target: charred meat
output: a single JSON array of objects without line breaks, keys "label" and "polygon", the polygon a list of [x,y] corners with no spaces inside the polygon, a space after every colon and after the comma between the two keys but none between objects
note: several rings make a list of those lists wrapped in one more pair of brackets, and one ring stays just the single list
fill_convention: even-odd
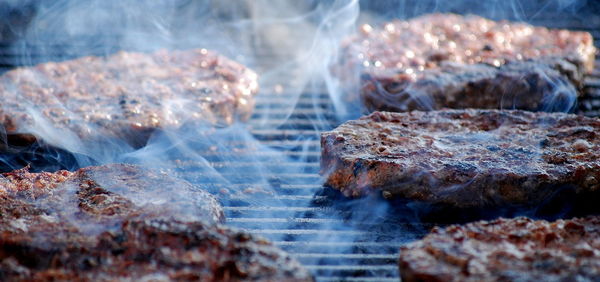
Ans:
[{"label": "charred meat", "polygon": [[9,135],[40,137],[41,132],[50,130],[59,134],[73,134],[81,139],[98,138],[119,138],[135,145],[143,144],[151,132],[158,128],[174,129],[187,122],[199,121],[217,125],[230,124],[237,119],[246,120],[251,115],[254,104],[254,96],[258,90],[256,74],[241,64],[205,49],[195,49],[183,51],[159,51],[151,54],[128,52],[120,52],[107,57],[85,57],[69,61],[44,63],[33,67],[23,67],[12,70],[0,76],[0,96],[3,101],[0,106],[0,124],[4,126]]},{"label": "charred meat", "polygon": [[[574,105],[574,101],[581,91],[585,75],[593,70],[595,50],[592,37],[588,32],[549,29],[542,27],[535,27],[528,24],[503,21],[496,22],[474,15],[464,16],[449,14],[430,14],[406,21],[395,20],[376,28],[366,25],[362,26],[360,34],[346,42],[339,71],[342,79],[353,81],[358,80],[362,102],[369,111],[381,110],[391,111],[430,110],[446,108],[460,108],[517,109],[553,111],[567,111]],[[358,71],[360,78],[351,78]]]},{"label": "charred meat", "polygon": [[323,133],[321,137],[321,173],[328,177],[325,184],[341,191],[345,196],[356,197],[372,193],[380,193],[387,198],[397,197],[461,208],[501,207],[506,206],[534,206],[556,195],[557,191],[568,190],[579,195],[596,194],[600,185],[600,123],[598,119],[562,113],[531,112],[516,110],[475,110],[471,109],[405,113],[379,112],[343,124],[332,131]]},{"label": "charred meat", "polygon": [[596,281],[600,275],[600,218],[596,216],[550,222],[542,220],[534,220],[522,217],[511,219],[499,219],[492,221],[483,221],[462,225],[453,225],[444,229],[436,228],[422,240],[411,243],[401,248],[399,264],[402,281]]}]

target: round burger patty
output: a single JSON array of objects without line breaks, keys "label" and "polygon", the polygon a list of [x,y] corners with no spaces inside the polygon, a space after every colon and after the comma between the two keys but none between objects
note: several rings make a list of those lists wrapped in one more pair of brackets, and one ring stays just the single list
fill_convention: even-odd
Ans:
[{"label": "round burger patty", "polygon": [[600,276],[600,218],[596,216],[551,222],[540,220],[534,220],[522,217],[511,219],[500,219],[492,221],[483,221],[462,225],[453,225],[443,229],[436,228],[423,239],[401,247],[399,264],[402,281],[597,281]]},{"label": "round burger patty", "polygon": [[188,183],[169,176],[129,165],[115,164],[84,168],[75,172],[61,171],[53,173],[30,173],[25,169],[3,174],[0,178],[0,280],[7,281],[23,280],[28,281],[68,280],[87,281],[143,280],[162,281],[182,280],[219,281],[259,280],[264,281],[312,281],[310,274],[288,255],[265,240],[219,225],[224,219],[222,208],[212,196]]},{"label": "round burger patty", "polygon": [[464,16],[452,14],[429,14],[405,21],[397,20],[386,23],[378,27],[363,25],[359,34],[348,40],[344,45],[340,73],[344,79],[351,79],[356,72],[360,73],[360,93],[362,101],[369,111],[381,110],[390,111],[433,110],[444,108],[497,108],[555,111],[569,110],[583,85],[584,76],[593,70],[595,51],[592,36],[586,32],[550,29],[527,24],[504,21],[494,21],[472,15]]},{"label": "round burger patty", "polygon": [[31,67],[18,68],[5,73],[0,78],[0,124],[4,126],[9,135],[32,135],[39,138],[48,131],[63,135],[70,132],[83,139],[94,137],[119,138],[134,144],[144,143],[150,133],[157,128],[174,129],[187,122],[200,121],[215,124],[230,124],[237,119],[245,120],[250,117],[254,104],[254,96],[258,90],[257,75],[251,70],[236,62],[205,49],[162,51],[149,54],[122,51],[107,57],[85,57],[63,62],[50,62]]},{"label": "round burger patty", "polygon": [[386,198],[399,197],[430,203],[437,203],[462,208],[498,207],[515,205],[532,207],[545,201],[560,191],[568,190],[579,195],[597,194],[600,187],[600,120],[571,114],[520,111],[516,110],[481,110],[467,109],[401,113],[379,112],[347,122],[330,132],[322,133],[321,173],[327,177],[325,184],[339,190],[347,196],[356,197],[375,192],[380,193]]}]

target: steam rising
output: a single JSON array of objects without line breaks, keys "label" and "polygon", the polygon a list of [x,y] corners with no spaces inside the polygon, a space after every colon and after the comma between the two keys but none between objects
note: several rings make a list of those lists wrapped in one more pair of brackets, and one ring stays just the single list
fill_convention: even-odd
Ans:
[{"label": "steam rising", "polygon": [[[260,89],[255,118],[247,124],[239,123],[226,127],[215,127],[208,124],[186,123],[177,129],[156,131],[142,148],[135,148],[120,139],[82,140],[72,133],[58,130],[46,121],[33,105],[27,109],[35,119],[35,127],[29,129],[44,142],[73,153],[74,163],[69,168],[120,162],[132,163],[166,172],[187,180],[217,195],[225,206],[244,207],[267,207],[259,216],[266,218],[281,218],[280,209],[289,206],[291,196],[303,194],[283,187],[303,181],[293,177],[311,170],[314,147],[320,131],[331,129],[331,120],[341,121],[359,116],[358,103],[350,103],[346,98],[349,91],[357,92],[360,79],[358,69],[347,69],[349,81],[340,81],[336,74],[343,40],[356,32],[357,23],[375,23],[392,18],[408,18],[425,13],[436,12],[476,13],[494,19],[534,20],[548,12],[571,12],[575,14],[585,1],[520,1],[434,1],[364,1],[359,19],[359,2],[355,0],[313,1],[237,1],[235,5],[227,1],[165,1],[111,1],[99,0],[77,1],[62,0],[41,2],[26,31],[13,45],[22,65],[32,65],[47,61],[60,61],[87,55],[107,56],[120,50],[151,52],[162,48],[171,49],[208,48],[246,65],[258,72]],[[324,242],[317,253],[374,252],[367,247],[361,247],[360,242],[369,242],[373,233],[382,233],[380,240],[392,243],[389,252],[394,254],[400,242],[414,239],[415,235],[427,231],[427,225],[413,224],[419,220],[405,204],[392,203],[375,196],[357,200],[344,200],[326,188],[313,197],[292,203],[303,211],[290,215],[283,224],[267,223],[250,227],[255,231],[283,228],[294,229],[301,219],[323,214],[328,220],[309,222],[314,229],[332,231],[310,235],[268,234],[271,240],[285,243],[299,238],[308,242]],[[278,145],[270,145],[257,135],[257,131],[269,132],[286,127],[300,99],[312,101],[309,109],[318,113],[305,119],[310,123],[303,129],[314,130],[307,134],[284,136]],[[319,105],[320,93],[332,101],[333,109],[322,110]],[[304,264],[338,263],[336,259],[326,262],[308,257],[303,259]],[[173,111],[185,111],[185,103],[169,102]],[[558,95],[559,105],[572,105],[572,98]],[[190,195],[189,191],[180,191],[173,187],[173,194]],[[320,185],[323,179],[317,179],[311,184]],[[282,180],[281,174],[292,176]],[[346,246],[340,242],[354,242]],[[136,199],[143,204],[145,199]]]}]

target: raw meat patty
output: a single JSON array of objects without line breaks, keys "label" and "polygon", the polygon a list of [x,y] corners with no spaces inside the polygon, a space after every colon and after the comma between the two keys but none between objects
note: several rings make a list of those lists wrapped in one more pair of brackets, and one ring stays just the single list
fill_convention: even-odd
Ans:
[{"label": "raw meat patty", "polygon": [[360,34],[347,41],[344,45],[340,67],[337,71],[346,82],[356,81],[355,74],[360,73],[359,84],[361,100],[369,111],[381,110],[389,111],[432,110],[446,108],[460,108],[518,109],[552,111],[569,111],[582,89],[584,76],[593,70],[595,51],[592,36],[586,32],[550,29],[522,23],[489,20],[478,16],[463,16],[451,14],[429,14],[406,21],[396,20],[375,28],[363,24]]},{"label": "raw meat patty", "polygon": [[464,225],[453,225],[444,229],[436,228],[423,239],[401,247],[399,264],[402,281],[581,281],[597,281],[600,276],[600,219],[596,215],[585,218],[579,218],[550,222],[525,218],[503,219],[476,222]]},{"label": "raw meat patty", "polygon": [[387,198],[400,197],[430,203],[443,204],[461,208],[524,206],[532,207],[545,201],[560,191],[568,190],[580,195],[597,194],[600,183],[600,119],[560,113],[531,112],[516,110],[474,110],[470,109],[403,113],[377,112],[359,119],[347,122],[330,132],[322,133],[321,173],[328,177],[325,184],[341,191],[344,195],[356,197],[375,192]]},{"label": "raw meat patty", "polygon": [[60,171],[55,173],[32,173],[22,170],[6,173],[0,182],[0,280],[48,281],[52,280],[103,281],[126,280],[137,281],[144,280],[161,281],[184,280],[211,281],[312,281],[312,276],[287,254],[263,239],[254,237],[246,233],[221,226],[218,222],[223,220],[222,209],[211,195],[192,187],[189,183],[172,178],[165,174],[151,172],[131,165],[109,165],[97,167],[88,167],[75,172]]},{"label": "raw meat patty", "polygon": [[150,133],[157,129],[175,129],[187,122],[206,122],[217,125],[233,123],[236,119],[245,120],[251,115],[254,104],[254,96],[258,90],[256,73],[242,65],[206,49],[168,51],[164,50],[149,54],[122,51],[107,57],[85,57],[69,61],[44,63],[33,67],[23,67],[12,70],[0,76],[0,124],[4,125],[8,134],[30,139],[53,134],[66,137],[74,135],[85,140],[92,138],[119,138],[138,146],[144,144]]}]

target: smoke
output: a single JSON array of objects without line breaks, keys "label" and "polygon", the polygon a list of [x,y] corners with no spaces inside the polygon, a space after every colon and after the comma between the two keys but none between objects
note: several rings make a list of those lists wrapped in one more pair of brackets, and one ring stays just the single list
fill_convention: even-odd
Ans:
[{"label": "smoke", "polygon": [[[356,33],[357,22],[374,24],[394,18],[405,19],[432,12],[472,13],[495,19],[510,19],[528,21],[544,20],[542,15],[568,11],[567,15],[577,18],[584,1],[413,1],[363,1],[349,0],[325,1],[237,1],[235,5],[225,1],[158,0],[146,1],[61,0],[44,2],[34,5],[35,13],[22,13],[20,22],[28,23],[26,30],[20,30],[16,21],[10,30],[13,52],[18,55],[15,65],[32,65],[49,61],[63,61],[84,56],[109,56],[118,51],[153,52],[161,49],[180,50],[203,48],[218,52],[255,70],[259,77],[254,116],[248,123],[236,122],[228,127],[199,122],[184,122],[175,128],[157,130],[136,146],[120,138],[99,136],[92,139],[82,139],[76,134],[57,127],[44,118],[34,103],[26,110],[34,125],[26,130],[38,136],[42,158],[68,169],[108,163],[131,163],[161,171],[183,179],[217,196],[235,225],[265,236],[299,255],[303,262],[320,275],[332,274],[318,265],[346,264],[361,265],[369,262],[335,258],[336,254],[373,253],[382,251],[370,245],[371,241],[386,242],[385,252],[393,255],[381,259],[395,264],[396,246],[424,234],[430,226],[422,223],[409,204],[387,201],[378,196],[349,201],[328,188],[322,189],[322,179],[316,176],[315,162],[319,157],[319,133],[342,121],[360,116],[361,101],[348,99],[348,93],[358,93],[361,81],[360,70],[343,62],[345,40]],[[194,194],[171,187],[165,187],[156,193],[141,194],[136,203],[143,206],[152,198],[176,199],[183,202]],[[546,101],[549,110],[569,111],[574,101],[570,95],[558,95],[555,101]],[[186,99],[164,101],[173,113],[188,117]],[[1,160],[13,169],[24,165],[19,156]],[[413,97],[423,108],[432,103],[431,99],[418,94]],[[573,91],[556,82],[555,91],[562,93]],[[378,271],[367,268],[349,274]],[[323,108],[323,100],[331,101],[332,107]],[[115,192],[119,192],[119,186],[105,185]],[[306,245],[293,245],[295,240],[304,241]],[[88,124],[91,132],[98,128]],[[341,72],[347,80],[338,79]],[[170,192],[182,194],[173,197]]]},{"label": "smoke", "polygon": [[[153,52],[162,48],[171,50],[204,48],[217,52],[246,65],[258,73],[260,90],[254,117],[249,123],[236,123],[223,127],[208,123],[183,120],[179,127],[158,130],[149,135],[146,143],[136,146],[119,137],[97,134],[89,139],[54,124],[44,117],[36,103],[29,103],[26,113],[31,117],[31,126],[23,129],[53,147],[68,150],[76,162],[69,169],[101,164],[126,162],[162,171],[189,181],[198,187],[217,195],[230,214],[252,218],[247,212],[262,208],[259,217],[281,218],[281,209],[286,212],[306,209],[312,196],[300,187],[306,186],[306,171],[313,171],[316,158],[314,142],[319,138],[317,129],[331,129],[329,114],[321,109],[322,99],[327,98],[322,77],[327,74],[342,39],[352,33],[358,13],[358,1],[241,1],[236,5],[215,1],[146,1],[86,1],[58,1],[39,5],[26,33],[13,44],[13,52],[19,54],[17,65],[32,65],[48,61],[61,61],[87,56],[112,56],[116,51]],[[135,204],[143,206],[170,199],[176,194],[179,203],[194,196],[178,187],[160,187],[159,193],[139,193]],[[258,228],[249,230],[277,241],[285,241],[285,235],[263,231],[281,228],[277,223],[265,222]],[[184,100],[175,99],[163,102],[173,114],[188,117]],[[273,145],[267,145],[272,132],[287,126],[292,131],[307,133],[277,136]],[[105,184],[102,179],[94,179],[111,193],[125,193],[119,185]],[[318,228],[350,228],[338,220]],[[293,113],[297,105],[307,112],[318,112],[304,117]],[[81,127],[90,132],[100,132],[101,126],[85,124]],[[60,190],[69,196],[64,201],[74,201],[73,187]],[[286,125],[288,119],[301,120],[300,127]],[[57,106],[63,102],[57,97],[50,97]],[[92,225],[90,232],[98,232],[98,225]],[[315,94],[301,98],[302,92]],[[73,216],[74,211],[65,210],[65,214]],[[319,179],[313,176],[314,185],[318,185]],[[294,209],[287,206],[294,202]],[[69,202],[64,207],[74,206]]]}]

